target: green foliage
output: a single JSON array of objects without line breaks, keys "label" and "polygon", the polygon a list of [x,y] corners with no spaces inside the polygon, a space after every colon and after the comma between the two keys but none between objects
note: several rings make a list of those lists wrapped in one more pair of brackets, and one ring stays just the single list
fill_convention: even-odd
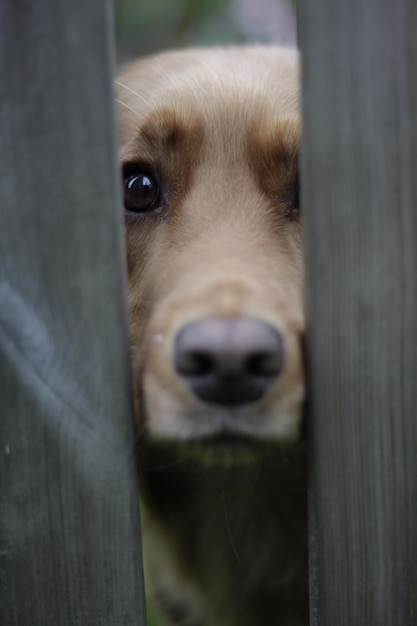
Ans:
[{"label": "green foliage", "polygon": [[158,615],[154,612],[152,608],[148,607],[147,610],[147,626],[167,626],[165,621]]},{"label": "green foliage", "polygon": [[[260,32],[257,36],[255,24],[248,24],[248,15],[244,18],[244,6],[237,0],[114,0],[116,35],[119,61],[168,48],[175,48],[187,46],[232,43],[243,43],[259,36],[261,41],[267,41]],[[269,15],[268,2],[264,6],[261,2],[259,12],[264,15],[264,23],[268,24],[269,18],[273,19],[273,12]],[[296,0],[285,0],[294,8]]]},{"label": "green foliage", "polygon": [[134,56],[166,48],[215,43],[223,41],[241,41],[246,39],[234,22],[229,11],[230,0],[115,0],[115,16],[116,34],[120,57]]}]

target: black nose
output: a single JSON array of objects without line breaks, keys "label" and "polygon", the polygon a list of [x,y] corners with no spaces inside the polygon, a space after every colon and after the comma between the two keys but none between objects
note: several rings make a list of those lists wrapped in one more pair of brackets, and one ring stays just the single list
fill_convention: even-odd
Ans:
[{"label": "black nose", "polygon": [[188,324],[177,333],[174,349],[174,362],[177,373],[188,383],[195,394],[205,402],[226,405],[237,405],[256,401],[262,397],[277,380],[282,369],[284,357],[283,340],[279,332],[269,324],[253,318],[241,318],[229,319],[209,317]]}]

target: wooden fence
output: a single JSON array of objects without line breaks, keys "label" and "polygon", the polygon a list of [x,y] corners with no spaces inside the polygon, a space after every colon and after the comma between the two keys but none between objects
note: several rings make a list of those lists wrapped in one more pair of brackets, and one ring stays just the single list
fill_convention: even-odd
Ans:
[{"label": "wooden fence", "polygon": [[300,7],[300,35],[303,63],[304,129],[302,168],[303,215],[306,253],[310,404],[310,509],[311,624],[330,626],[412,626],[417,623],[417,64],[417,4],[411,0],[322,0],[315,2],[304,0]]},{"label": "wooden fence", "polygon": [[[138,512],[131,425],[123,247],[118,176],[111,98],[112,49],[109,4],[101,0],[3,0],[0,4],[0,472],[0,623],[6,626],[138,626],[144,624],[143,584],[141,575]],[[303,206],[306,253],[310,405],[311,624],[328,626],[412,626],[417,624],[417,39],[417,4],[411,0],[323,0],[315,3],[305,0],[299,5],[303,59],[304,133],[302,162]]]},{"label": "wooden fence", "polygon": [[139,526],[129,391],[129,378],[121,198],[114,129],[111,79],[112,61],[110,5],[102,0],[2,0],[0,7],[0,383],[0,476],[1,510],[0,533],[0,623],[5,626],[130,626],[144,624]]}]

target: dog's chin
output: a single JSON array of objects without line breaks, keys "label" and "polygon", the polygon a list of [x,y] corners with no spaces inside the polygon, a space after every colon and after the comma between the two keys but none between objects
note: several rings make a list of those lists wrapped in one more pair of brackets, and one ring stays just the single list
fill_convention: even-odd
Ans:
[{"label": "dog's chin", "polygon": [[177,459],[188,460],[209,468],[235,469],[249,467],[260,463],[265,460],[297,448],[302,442],[299,438],[288,440],[255,437],[237,432],[226,431],[198,437],[190,437],[186,439],[177,439],[170,437],[155,436],[148,432],[144,435],[149,445],[158,448],[161,452],[166,451],[170,457],[174,455]]},{"label": "dog's chin", "polygon": [[273,443],[268,442],[243,435],[234,433],[220,433],[210,436],[178,442],[176,447],[181,455],[184,455],[206,466],[227,468],[247,466],[259,463],[266,455],[270,454]]}]

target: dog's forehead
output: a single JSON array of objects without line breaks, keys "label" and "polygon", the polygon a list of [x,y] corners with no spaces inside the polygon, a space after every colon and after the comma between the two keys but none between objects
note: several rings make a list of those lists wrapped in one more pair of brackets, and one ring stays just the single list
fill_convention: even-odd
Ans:
[{"label": "dog's forehead", "polygon": [[299,119],[298,57],[295,50],[266,47],[251,48],[208,49],[166,53],[133,64],[118,79],[119,123],[122,145],[132,140],[132,129],[142,132],[145,127],[148,137],[161,133],[166,137],[173,137],[180,127],[185,131],[188,124],[194,133],[197,121],[201,121],[207,135],[217,132],[230,133],[248,126],[252,128],[259,123],[264,126],[265,120],[280,123],[282,119],[290,118],[293,122]]}]

